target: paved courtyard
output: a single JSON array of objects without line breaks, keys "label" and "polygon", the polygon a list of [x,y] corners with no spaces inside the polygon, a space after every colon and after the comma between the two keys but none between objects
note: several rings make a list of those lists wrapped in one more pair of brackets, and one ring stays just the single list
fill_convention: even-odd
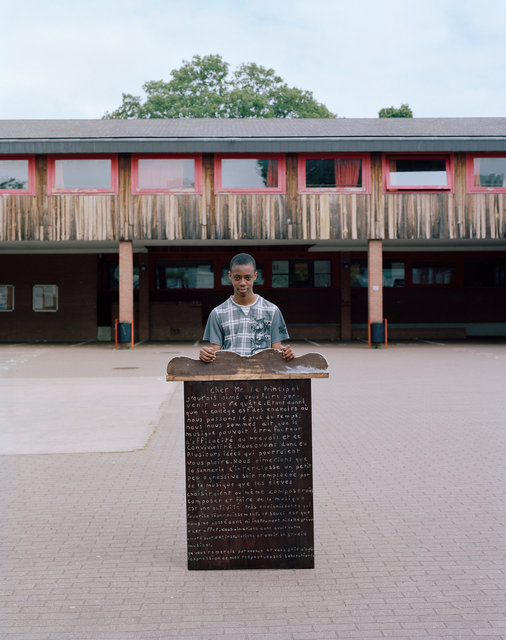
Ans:
[{"label": "paved courtyard", "polygon": [[313,417],[316,560],[315,570],[188,572],[186,566],[184,459],[182,383],[164,383],[165,364],[177,354],[196,355],[195,345],[142,344],[132,351],[116,351],[108,345],[0,345],[0,455],[1,499],[0,638],[12,640],[132,640],[157,639],[318,640],[341,638],[442,638],[447,639],[506,638],[506,343],[391,343],[388,349],[369,349],[362,343],[330,345],[297,344],[297,355],[316,350],[329,359],[330,380],[313,380]]}]

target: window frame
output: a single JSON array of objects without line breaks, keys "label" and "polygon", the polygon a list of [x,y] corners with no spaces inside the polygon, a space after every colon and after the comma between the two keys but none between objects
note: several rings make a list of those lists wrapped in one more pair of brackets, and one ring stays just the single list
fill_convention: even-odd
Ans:
[{"label": "window frame", "polygon": [[[56,284],[34,284],[32,287],[32,311],[36,313],[54,313],[58,312],[59,308],[59,286]],[[42,288],[42,295],[45,295],[45,287],[53,287],[55,291],[54,293],[56,301],[56,308],[46,308],[44,302],[42,308],[36,307],[35,302],[36,301],[35,290],[37,288]]]},{"label": "window frame", "polygon": [[[131,159],[131,191],[132,195],[136,195],[175,194],[202,194],[202,154],[132,154]],[[195,172],[194,174],[195,180],[195,185],[193,189],[189,189],[181,187],[175,188],[164,188],[160,187],[150,188],[139,188],[139,181],[138,161],[144,159],[167,159],[171,160],[182,159],[193,159]]]},{"label": "window frame", "polygon": [[478,153],[466,153],[466,181],[467,193],[506,193],[506,186],[502,187],[490,187],[474,186],[474,158],[504,158],[506,162],[506,153],[494,152],[491,153],[482,152]]},{"label": "window frame", "polygon": [[[370,154],[351,153],[308,153],[308,154],[298,154],[298,193],[370,193],[371,187],[371,158]],[[305,161],[308,159],[360,159],[362,162],[362,187],[306,187],[306,170]]]},{"label": "window frame", "polygon": [[[183,258],[178,259],[164,257],[154,259],[153,268],[154,279],[153,290],[159,293],[164,293],[177,291],[208,292],[216,289],[216,266],[214,258],[208,259],[204,258],[200,260],[197,258],[193,259]],[[170,264],[174,264],[174,269],[176,266],[185,267],[194,267],[199,265],[199,263],[211,266],[213,278],[213,285],[208,287],[158,287],[159,277],[159,270],[163,269],[165,275],[164,277],[166,283],[166,276],[165,271]]]},{"label": "window frame", "polygon": [[[286,194],[286,158],[285,154],[278,154],[266,153],[264,154],[215,154],[214,159],[214,190],[215,194]],[[221,186],[222,182],[222,160],[234,160],[232,159],[271,160],[278,160],[278,187],[253,188],[224,188]]]},{"label": "window frame", "polygon": [[35,155],[17,154],[14,155],[10,154],[0,155],[0,160],[28,160],[28,187],[25,189],[0,189],[0,195],[35,195],[36,191],[36,178]]},{"label": "window frame", "polygon": [[[397,153],[384,153],[382,157],[383,193],[410,192],[437,193],[443,192],[448,193],[454,193],[454,153],[413,153],[409,154]],[[445,160],[446,173],[447,177],[447,185],[436,186],[432,185],[422,186],[424,185],[404,185],[398,186],[390,184],[390,179],[389,162],[391,159],[400,160],[415,160],[419,159],[428,160]]]},{"label": "window frame", "polygon": [[[93,195],[108,194],[117,195],[119,182],[118,171],[118,154],[53,154],[48,156],[47,161],[47,189],[48,195],[73,195],[86,194]],[[111,186],[108,188],[55,188],[55,160],[111,160]]]},{"label": "window frame", "polygon": [[[0,284],[0,288],[10,289],[11,291],[11,307],[2,308],[2,306],[0,306],[0,313],[10,313],[15,311],[15,285],[9,284]],[[7,294],[7,301],[9,296]]]},{"label": "window frame", "polygon": [[[278,257],[273,257],[270,262],[270,289],[290,291],[317,290],[329,290],[333,288],[335,280],[333,270],[332,259],[329,257],[300,257],[302,258],[294,257],[280,256]],[[303,286],[297,286],[291,283],[291,278],[294,271],[294,263],[306,263],[310,265],[309,272],[311,273],[313,285],[307,284]],[[315,276],[317,275],[314,270],[314,263],[318,261],[324,261],[329,263],[330,268],[328,274],[330,278],[330,284],[327,286],[319,286],[314,284],[316,279]],[[277,286],[273,285],[273,278],[277,275],[286,275],[273,272],[273,262],[288,261],[288,286]]]},{"label": "window frame", "polygon": [[[419,289],[424,288],[454,288],[459,286],[459,265],[457,260],[451,263],[450,259],[440,259],[436,261],[424,261],[422,256],[421,260],[414,259],[410,262],[409,275],[411,288]],[[414,282],[413,272],[415,268],[421,268],[424,267],[428,267],[432,268],[441,267],[451,267],[453,270],[453,281],[447,283],[443,282],[432,282],[418,283]]]}]

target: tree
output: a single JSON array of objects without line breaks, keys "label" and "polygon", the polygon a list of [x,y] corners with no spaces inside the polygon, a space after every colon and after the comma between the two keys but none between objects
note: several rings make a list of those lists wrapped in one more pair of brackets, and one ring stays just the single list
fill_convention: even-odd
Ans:
[{"label": "tree", "polygon": [[311,92],[288,86],[274,71],[253,63],[244,63],[230,76],[228,63],[219,55],[195,56],[189,61],[183,61],[181,68],[171,70],[169,81],[148,81],[142,86],[147,98],[143,102],[141,97],[122,93],[122,104],[114,111],[106,113],[103,117],[120,119],[143,118],[336,118],[324,105],[315,100]]},{"label": "tree", "polygon": [[413,114],[412,110],[408,104],[402,104],[398,109],[393,106],[381,109],[378,114],[380,118],[412,118]]}]

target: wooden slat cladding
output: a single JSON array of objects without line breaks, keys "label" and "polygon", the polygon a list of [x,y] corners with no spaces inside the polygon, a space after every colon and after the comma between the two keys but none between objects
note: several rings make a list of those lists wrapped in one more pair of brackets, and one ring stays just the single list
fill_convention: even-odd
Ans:
[{"label": "wooden slat cladding", "polygon": [[455,210],[453,194],[415,193],[384,194],[385,239],[415,239],[452,238],[456,237],[454,214]]},{"label": "wooden slat cladding", "polygon": [[454,193],[444,192],[412,192],[384,193],[383,198],[383,203],[385,238],[390,239],[456,239],[468,237],[466,233],[467,224],[465,219],[466,197],[465,168],[465,154],[455,154],[455,184]]},{"label": "wooden slat cladding", "polygon": [[482,193],[469,195],[466,210],[468,223],[467,234],[465,237],[481,239],[502,239],[506,238],[506,194],[497,194]]},{"label": "wooden slat cladding", "polygon": [[204,237],[201,222],[201,211],[202,197],[198,195],[151,195],[133,196],[133,217],[132,236],[127,239],[161,240],[200,239]]},{"label": "wooden slat cladding", "polygon": [[215,198],[215,225],[213,239],[288,239],[288,225],[285,213],[285,197],[280,195],[244,194],[237,195],[233,194],[217,194]]},{"label": "wooden slat cladding", "polygon": [[480,193],[466,194],[465,153],[455,153],[455,193],[439,192],[383,193],[381,155],[375,152],[371,157],[371,194],[329,193],[298,194],[297,175],[297,154],[286,154],[286,194],[214,194],[213,155],[203,154],[202,194],[131,195],[130,154],[119,154],[119,195],[91,194],[47,196],[47,164],[45,155],[36,158],[36,194],[32,196],[0,195],[0,241],[47,241],[190,240],[318,240],[415,239],[506,239],[506,194]]},{"label": "wooden slat cladding", "polygon": [[367,239],[372,231],[370,211],[370,196],[366,194],[300,194],[298,199],[299,204],[297,214],[294,237],[298,239]]}]

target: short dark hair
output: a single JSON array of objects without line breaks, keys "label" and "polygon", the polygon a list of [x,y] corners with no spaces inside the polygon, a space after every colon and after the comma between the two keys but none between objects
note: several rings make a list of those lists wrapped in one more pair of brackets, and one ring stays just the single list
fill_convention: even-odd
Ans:
[{"label": "short dark hair", "polygon": [[231,259],[229,269],[230,273],[235,265],[247,265],[252,264],[254,271],[256,271],[256,262],[254,258],[249,254],[245,253],[237,254]]}]

